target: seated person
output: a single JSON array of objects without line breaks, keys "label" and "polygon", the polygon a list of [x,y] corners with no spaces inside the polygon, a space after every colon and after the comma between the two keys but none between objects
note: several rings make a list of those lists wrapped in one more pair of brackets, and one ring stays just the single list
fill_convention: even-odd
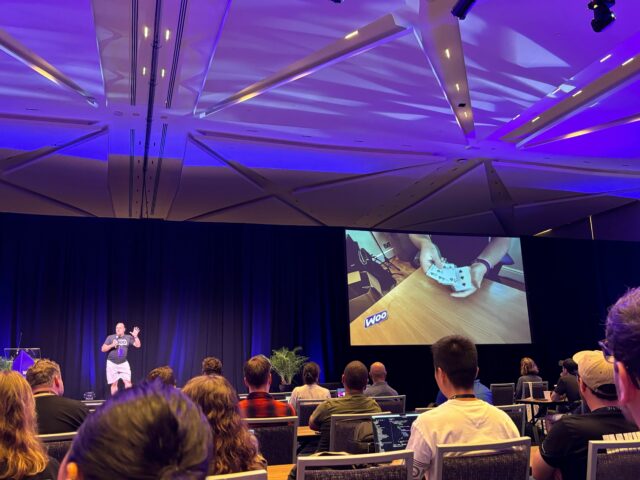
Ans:
[{"label": "seated person", "polygon": [[554,390],[551,395],[551,400],[556,401],[566,400],[569,405],[558,405],[558,412],[569,412],[574,408],[577,402],[581,400],[577,377],[577,372],[578,366],[572,358],[568,358],[558,363],[563,368]]},{"label": "seated person", "polygon": [[36,412],[34,399],[29,384],[17,371],[0,371],[0,479],[47,480],[57,477],[59,464],[56,460],[49,458],[45,447],[37,436]]},{"label": "seated person", "polygon": [[144,383],[119,393],[90,415],[82,426],[60,468],[59,479],[73,480],[84,479],[104,480],[119,479],[205,479],[212,457],[212,431],[201,410],[185,395],[178,389],[165,386],[159,382]]},{"label": "seated person", "polygon": [[366,366],[361,361],[352,361],[346,366],[341,379],[345,389],[345,396],[338,398],[332,398],[325,401],[318,406],[310,417],[309,426],[312,430],[320,431],[321,436],[317,451],[329,451],[330,426],[330,415],[337,414],[376,413],[381,412],[379,405],[371,398],[365,396],[363,393],[368,381],[368,374]]},{"label": "seated person", "polygon": [[297,408],[297,403],[299,399],[308,399],[321,400],[331,398],[330,391],[327,389],[318,385],[318,380],[320,372],[320,368],[318,364],[314,362],[309,362],[304,365],[302,375],[305,385],[299,387],[295,387],[292,392],[289,401],[290,404]]},{"label": "seated person", "polygon": [[385,366],[380,362],[375,362],[370,366],[369,375],[373,383],[373,384],[367,386],[363,394],[370,397],[383,396],[393,396],[398,395],[397,391],[389,386],[386,380],[387,374]]},{"label": "seated person", "polygon": [[[483,384],[482,384],[480,380],[476,378],[473,384],[473,392],[478,399],[486,402],[493,405],[493,398],[491,390]],[[436,400],[436,406],[440,406],[448,400],[440,389],[437,395]]]},{"label": "seated person", "polygon": [[168,386],[176,387],[176,382],[173,371],[171,367],[167,365],[167,366],[158,367],[149,372],[146,378],[147,381],[153,381],[157,379],[164,384]]},{"label": "seated person", "polygon": [[580,394],[591,409],[590,413],[579,415],[566,415],[554,424],[539,450],[532,452],[533,477],[537,480],[553,479],[559,470],[563,480],[586,479],[588,444],[589,440],[603,440],[603,435],[616,433],[633,432],[637,430],[636,425],[626,420],[617,403],[617,395],[614,383],[614,373],[613,364],[608,363],[600,351],[582,351],[573,356],[578,365],[578,381]]},{"label": "seated person", "polygon": [[202,375],[222,375],[222,362],[218,358],[214,357],[207,357],[203,359],[202,366]]},{"label": "seated person", "polygon": [[431,346],[436,381],[440,389],[449,400],[437,408],[420,414],[412,425],[410,437],[406,449],[414,451],[413,479],[429,478],[429,471],[437,444],[455,444],[486,443],[519,438],[519,432],[514,423],[505,412],[477,398],[473,389],[474,380],[478,372],[478,360],[476,347],[468,338],[457,335],[442,338]]},{"label": "seated person", "polygon": [[39,434],[48,434],[72,432],[77,431],[89,413],[88,408],[80,401],[64,397],[64,384],[62,379],[60,367],[56,362],[46,359],[39,359],[27,370],[26,379],[31,387],[35,401]]},{"label": "seated person", "polygon": [[242,421],[239,410],[237,393],[224,377],[217,375],[203,375],[191,379],[181,391],[199,405],[206,417],[213,433],[213,460],[210,465],[208,475],[218,475],[250,471],[266,468],[266,460],[259,454],[257,439],[250,432],[246,423]]},{"label": "seated person", "polygon": [[239,407],[242,417],[247,418],[262,418],[292,416],[296,415],[295,409],[289,404],[276,400],[268,393],[272,382],[271,367],[271,363],[268,358],[263,355],[257,355],[245,362],[244,369],[244,382],[249,391],[249,395],[244,399],[239,402]]},{"label": "seated person", "polygon": [[[530,382],[542,382],[542,379],[539,375],[539,370],[534,360],[528,357],[521,358],[520,367],[520,376],[517,382],[515,392],[515,399],[519,399],[523,398],[524,392],[524,384]],[[530,391],[528,395],[532,395]]]}]

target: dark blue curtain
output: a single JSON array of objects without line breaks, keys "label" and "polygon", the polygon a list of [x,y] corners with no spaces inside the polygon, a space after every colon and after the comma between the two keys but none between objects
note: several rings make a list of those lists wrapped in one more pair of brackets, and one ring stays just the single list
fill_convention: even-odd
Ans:
[{"label": "dark blue curtain", "polygon": [[304,352],[330,371],[336,367],[331,346],[344,341],[348,326],[332,321],[346,311],[343,275],[343,235],[342,230],[212,224],[2,215],[0,219],[0,346],[15,347],[21,335],[22,347],[41,347],[43,356],[57,360],[62,366],[68,396],[80,397],[84,391],[96,391],[101,398],[106,393],[105,356],[99,349],[107,335],[113,333],[116,322],[124,322],[129,332],[135,325],[141,328],[142,349],[129,351],[135,382],[153,368],[165,364],[172,366],[181,385],[200,371],[201,358],[210,354],[223,359],[225,374],[242,392],[242,363],[256,353],[270,354],[272,348],[303,346]]}]

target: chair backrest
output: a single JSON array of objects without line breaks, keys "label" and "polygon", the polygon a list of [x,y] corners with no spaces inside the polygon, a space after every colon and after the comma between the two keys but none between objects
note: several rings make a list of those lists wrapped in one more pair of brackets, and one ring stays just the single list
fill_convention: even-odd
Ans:
[{"label": "chair backrest", "polygon": [[432,410],[438,407],[417,407],[419,408],[415,408],[415,412],[418,413],[424,413],[424,412]]},{"label": "chair backrest", "polygon": [[291,392],[269,392],[269,394],[273,399],[278,400],[286,400],[288,396],[289,397],[291,396]]},{"label": "chair backrest", "polygon": [[496,407],[502,410],[507,413],[518,429],[521,436],[524,436],[526,419],[526,406],[523,404],[514,404],[512,405],[501,405]]},{"label": "chair backrest", "polygon": [[296,408],[298,414],[299,422],[299,426],[308,426],[310,417],[320,403],[324,402],[325,400],[304,399],[300,399],[297,403]]},{"label": "chair backrest", "polygon": [[256,470],[252,471],[244,472],[230,474],[212,475],[205,477],[205,480],[223,480],[227,479],[232,480],[232,479],[251,480],[268,480],[267,471],[265,470]]},{"label": "chair backrest", "polygon": [[[635,480],[640,470],[640,452],[636,449],[640,448],[640,440],[624,440],[610,441],[589,441],[587,463],[587,480],[605,479],[626,480]],[[604,449],[612,449],[611,452],[598,453]]]},{"label": "chair backrest", "polygon": [[87,407],[90,413],[96,412],[95,411],[95,410],[104,404],[105,400],[82,400],[81,402]]},{"label": "chair backrest", "polygon": [[[298,458],[297,465],[296,480],[329,480],[333,479],[348,480],[411,480],[413,465],[413,451],[407,450],[393,452],[353,455],[311,456],[302,456]],[[340,467],[344,468],[352,465],[368,465],[364,468],[346,470],[331,467]],[[397,464],[389,465],[378,465],[384,463],[390,462],[398,460]],[[308,470],[313,467],[319,470]]]},{"label": "chair backrest", "polygon": [[77,434],[77,432],[64,432],[66,433],[48,434],[39,435],[39,437],[43,442],[49,456],[61,462],[70,448],[73,441]]},{"label": "chair backrest", "polygon": [[295,463],[297,447],[298,416],[288,416],[286,417],[252,418],[242,419],[247,423],[249,428],[252,430],[258,441],[260,452],[266,460],[268,465],[289,464]]},{"label": "chair backrest", "polygon": [[388,411],[392,413],[405,414],[406,395],[394,395],[392,396],[375,396],[370,398],[377,402],[381,409],[381,410]]},{"label": "chair backrest", "polygon": [[507,405],[511,405],[514,403],[515,387],[515,383],[493,383],[489,385],[492,394],[493,402],[493,406]]},{"label": "chair backrest", "polygon": [[530,458],[530,448],[531,440],[528,436],[510,440],[483,444],[465,444],[437,445],[431,469],[430,480],[456,480],[468,477],[493,479],[508,478],[514,480],[529,480]]},{"label": "chair backrest", "polygon": [[351,414],[333,414],[330,418],[330,432],[329,451],[336,452],[359,453],[359,448],[355,445],[354,438],[355,431],[361,422],[372,422],[371,417],[383,413],[391,413],[386,412]]}]

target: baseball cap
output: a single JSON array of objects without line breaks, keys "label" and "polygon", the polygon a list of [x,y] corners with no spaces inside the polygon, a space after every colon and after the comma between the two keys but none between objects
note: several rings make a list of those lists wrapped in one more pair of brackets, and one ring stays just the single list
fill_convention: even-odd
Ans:
[{"label": "baseball cap", "polygon": [[611,387],[600,389],[604,385],[614,386],[614,373],[613,364],[606,361],[601,351],[597,351],[582,351],[577,353],[573,356],[573,360],[578,364],[578,373],[582,380],[590,389],[607,394],[611,393]]}]

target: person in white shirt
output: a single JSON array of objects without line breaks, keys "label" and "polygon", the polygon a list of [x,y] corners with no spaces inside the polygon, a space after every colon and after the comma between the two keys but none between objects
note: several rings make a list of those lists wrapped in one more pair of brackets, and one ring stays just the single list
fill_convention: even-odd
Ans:
[{"label": "person in white shirt", "polygon": [[331,398],[330,391],[327,389],[317,384],[320,372],[320,369],[318,364],[314,362],[307,362],[303,368],[303,379],[306,385],[294,388],[289,399],[289,403],[297,410],[297,403],[299,399],[307,399],[322,400]]},{"label": "person in white shirt", "polygon": [[442,338],[432,345],[432,351],[436,382],[448,401],[436,408],[420,415],[413,423],[409,440],[406,449],[414,451],[413,479],[429,479],[429,471],[436,446],[440,444],[459,444],[486,443],[516,438],[520,437],[518,429],[506,413],[475,397],[473,385],[479,370],[476,347],[471,340],[463,336],[455,335]]}]

